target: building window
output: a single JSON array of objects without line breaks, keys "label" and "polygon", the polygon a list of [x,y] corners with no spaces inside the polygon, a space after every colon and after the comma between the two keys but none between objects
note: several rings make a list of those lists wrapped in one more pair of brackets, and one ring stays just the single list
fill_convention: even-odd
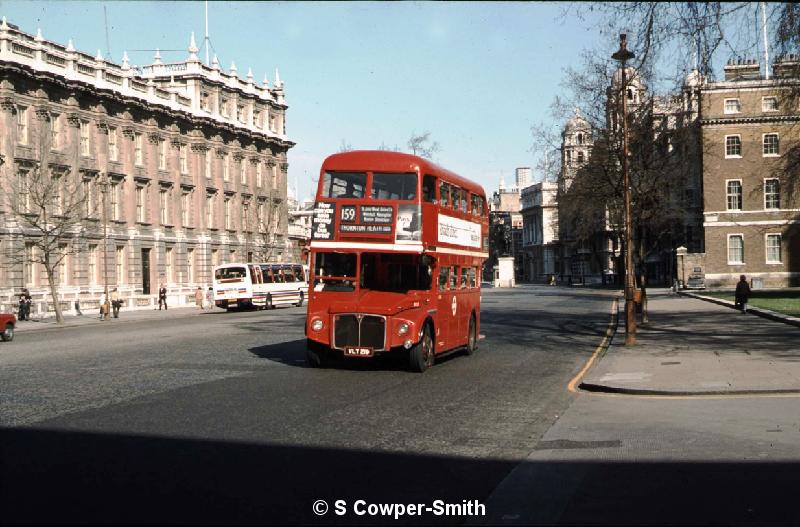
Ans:
[{"label": "building window", "polygon": [[224,200],[224,221],[225,229],[232,230],[231,213],[231,198],[227,196]]},{"label": "building window", "polygon": [[743,239],[743,235],[739,234],[728,235],[728,264],[731,265],[744,264]]},{"label": "building window", "polygon": [[205,153],[205,177],[210,179],[212,176],[212,153],[209,148]]},{"label": "building window", "polygon": [[573,151],[569,150],[567,151],[566,152],[566,162],[568,165],[572,163],[572,152]]},{"label": "building window", "polygon": [[188,146],[184,144],[179,146],[179,158],[180,170],[181,174],[188,174]]},{"label": "building window", "polygon": [[191,283],[195,281],[194,249],[190,248],[191,249],[187,249],[187,281]]},{"label": "building window", "polygon": [[269,117],[269,130],[273,132],[276,132],[276,119],[274,114],[270,114]]},{"label": "building window", "polygon": [[244,105],[237,105],[236,113],[236,117],[237,121],[244,123],[245,121],[245,109]]},{"label": "building window", "polygon": [[778,264],[782,263],[781,244],[781,234],[766,234],[766,263],[771,264]]},{"label": "building window", "polygon": [[50,121],[51,135],[51,143],[50,148],[53,150],[59,150],[61,147],[61,119],[59,115],[51,115]]},{"label": "building window", "polygon": [[727,210],[742,210],[742,185],[741,180],[727,180],[726,183]]},{"label": "building window", "polygon": [[188,191],[183,191],[181,197],[181,218],[182,226],[190,226],[190,213],[191,193]]},{"label": "building window", "polygon": [[778,107],[777,98],[773,96],[767,97],[762,97],[762,112],[771,112],[778,111]]},{"label": "building window", "polygon": [[230,181],[229,180],[229,155],[227,152],[223,154],[223,180],[226,182]]},{"label": "building window", "polygon": [[741,143],[741,136],[737,135],[730,136],[725,136],[725,158],[740,158],[742,154]]},{"label": "building window", "polygon": [[764,179],[764,189],[765,209],[780,209],[780,183],[778,179]]},{"label": "building window", "polygon": [[262,164],[260,161],[256,163],[256,187],[261,187],[262,185]]},{"label": "building window", "polygon": [[775,133],[763,134],[763,156],[779,156],[779,135]]},{"label": "building window", "polygon": [[83,197],[85,205],[85,217],[90,218],[93,216],[94,209],[93,181],[90,179],[84,179],[82,183],[83,185]]},{"label": "building window", "polygon": [[245,231],[250,231],[249,218],[249,203],[243,203],[241,211],[241,216],[240,221],[241,229]]},{"label": "building window", "polygon": [[277,184],[278,176],[278,168],[276,164],[271,165],[271,184],[273,189],[277,189],[278,187],[278,182]]},{"label": "building window", "polygon": [[210,96],[209,92],[205,91],[201,92],[201,109],[205,111],[210,112]]},{"label": "building window", "polygon": [[146,190],[144,186],[137,186],[135,191],[136,203],[136,221],[144,223],[146,220],[145,208],[146,204],[146,196],[145,194]]},{"label": "building window", "polygon": [[109,128],[108,137],[108,153],[110,161],[118,161],[118,157],[117,136],[117,128]]},{"label": "building window", "polygon": [[159,194],[160,216],[160,220],[162,225],[169,225],[169,189],[162,188]]},{"label": "building window", "polygon": [[20,106],[17,110],[17,142],[22,145],[28,145],[28,108]]},{"label": "building window", "polygon": [[580,164],[584,163],[584,154],[582,151],[578,151],[580,152],[577,152],[577,160],[578,164]]},{"label": "building window", "polygon": [[733,98],[729,99],[724,99],[724,113],[726,114],[741,113],[741,104],[739,98]]},{"label": "building window", "polygon": [[223,97],[220,101],[220,113],[223,117],[227,117],[229,116],[228,99]]},{"label": "building window", "polygon": [[135,165],[140,166],[143,164],[143,146],[142,144],[143,138],[142,134],[136,133],[134,136],[134,159]]},{"label": "building window", "polygon": [[206,228],[213,228],[214,222],[213,223],[214,213],[213,207],[214,203],[214,194],[208,194],[206,198],[206,211],[207,215],[206,222]]},{"label": "building window", "polygon": [[167,143],[164,139],[158,141],[158,166],[159,170],[166,170],[167,147]]},{"label": "building window", "polygon": [[95,284],[99,281],[97,280],[98,258],[98,246],[95,244],[91,244],[88,247],[89,256],[88,254],[88,280],[90,285]]},{"label": "building window", "polygon": [[211,254],[211,260],[212,268],[218,266],[219,264],[219,251],[216,249],[212,249]]},{"label": "building window", "polygon": [[116,276],[118,283],[125,283],[125,265],[124,267],[125,259],[125,246],[116,246],[115,257]]},{"label": "building window", "polygon": [[240,165],[240,180],[242,185],[246,185],[247,183],[247,171],[246,162],[243,158],[239,163]]},{"label": "building window", "polygon": [[37,281],[37,267],[35,261],[36,250],[33,243],[25,243],[24,258],[24,282],[28,285],[36,285]]},{"label": "building window", "polygon": [[110,187],[110,196],[111,210],[112,220],[120,220],[121,215],[120,206],[120,198],[119,194],[120,188],[120,182],[113,182]]},{"label": "building window", "polygon": [[80,150],[82,156],[89,156],[90,152],[90,144],[89,121],[80,121]]},{"label": "building window", "polygon": [[168,283],[174,282],[173,267],[173,247],[165,247],[165,273],[166,279]]},{"label": "building window", "polygon": [[263,201],[260,201],[257,206],[257,222],[259,231],[264,231],[265,209],[265,205]]}]

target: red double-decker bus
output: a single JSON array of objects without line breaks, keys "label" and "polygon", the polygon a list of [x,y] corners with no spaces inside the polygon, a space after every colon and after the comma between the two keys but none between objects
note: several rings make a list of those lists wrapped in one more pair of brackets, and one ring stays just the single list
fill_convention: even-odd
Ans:
[{"label": "red double-decker bus", "polygon": [[324,366],[331,356],[366,358],[385,353],[407,353],[411,369],[421,372],[433,365],[436,355],[463,348],[469,355],[477,349],[480,321],[480,280],[482,264],[488,256],[488,210],[484,191],[481,186],[414,155],[383,151],[353,151],[329,156],[322,165],[312,225],[311,250],[311,275],[306,326],[308,364],[315,367]]}]

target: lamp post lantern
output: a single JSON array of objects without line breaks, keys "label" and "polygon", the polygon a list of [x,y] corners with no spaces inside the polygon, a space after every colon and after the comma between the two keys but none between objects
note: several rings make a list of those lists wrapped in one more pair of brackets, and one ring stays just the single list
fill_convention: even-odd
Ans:
[{"label": "lamp post lantern", "polygon": [[622,155],[624,218],[625,282],[624,286],[626,323],[625,330],[625,345],[634,345],[636,341],[636,327],[634,294],[635,284],[635,277],[633,268],[632,247],[632,215],[630,177],[628,163],[628,134],[627,111],[627,79],[626,62],[634,58],[634,54],[627,49],[627,43],[626,34],[622,33],[620,37],[620,49],[612,55],[613,59],[620,61],[621,65],[621,80],[620,95],[622,99],[622,130],[623,134]]}]

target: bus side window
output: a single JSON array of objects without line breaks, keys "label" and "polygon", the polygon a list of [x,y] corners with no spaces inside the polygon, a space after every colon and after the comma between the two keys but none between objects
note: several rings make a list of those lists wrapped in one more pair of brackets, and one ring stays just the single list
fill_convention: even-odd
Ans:
[{"label": "bus side window", "polygon": [[450,185],[445,182],[441,182],[440,187],[440,203],[441,207],[448,207],[450,198]]},{"label": "bus side window", "polygon": [[459,206],[459,197],[461,190],[457,187],[452,187],[450,192],[451,196],[451,205],[453,209],[457,210]]},{"label": "bus side window", "polygon": [[447,289],[449,269],[449,267],[439,267],[439,274],[438,285],[439,291],[443,291]]},{"label": "bus side window", "polygon": [[431,203],[435,204],[436,202],[435,187],[436,189],[436,180],[434,176],[426,174],[423,178],[422,189],[422,196],[424,202]]},{"label": "bus side window", "polygon": [[450,290],[455,290],[457,285],[457,269],[455,266],[451,266],[450,269],[449,286]]},{"label": "bus side window", "polygon": [[304,271],[302,266],[298,265],[293,267],[294,271],[297,281],[301,282],[305,282],[306,279],[304,275]]},{"label": "bus side window", "polygon": [[468,269],[464,267],[460,267],[460,274],[459,289],[465,289],[467,286],[467,277]]},{"label": "bus side window", "polygon": [[477,286],[476,278],[477,274],[477,270],[475,267],[471,267],[468,269],[469,287],[472,288],[478,287]]}]

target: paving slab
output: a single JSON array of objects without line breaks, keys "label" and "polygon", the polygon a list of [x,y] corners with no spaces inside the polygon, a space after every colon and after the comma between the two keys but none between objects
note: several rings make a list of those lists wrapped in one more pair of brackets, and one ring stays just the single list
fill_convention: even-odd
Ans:
[{"label": "paving slab", "polygon": [[791,393],[800,393],[800,328],[796,327],[790,317],[778,316],[765,310],[751,309],[745,314],[722,302],[711,302],[693,296],[676,294],[663,290],[650,293],[648,300],[649,323],[637,325],[637,343],[633,346],[624,346],[624,313],[617,317],[617,330],[609,346],[578,386],[587,391],[660,395]]}]

